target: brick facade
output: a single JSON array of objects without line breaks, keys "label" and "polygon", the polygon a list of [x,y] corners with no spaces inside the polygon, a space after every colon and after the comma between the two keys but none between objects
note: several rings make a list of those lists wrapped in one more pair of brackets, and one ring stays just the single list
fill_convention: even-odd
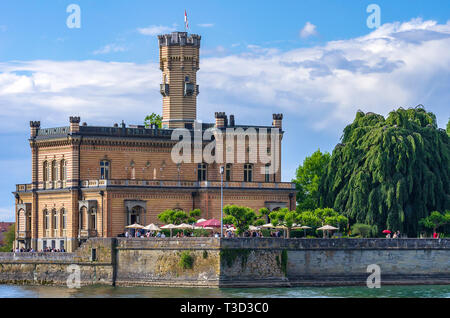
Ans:
[{"label": "brick facade", "polygon": [[[198,90],[196,83],[200,37],[193,35],[189,38],[182,31],[174,35],[179,40],[168,45],[167,38],[173,39],[173,35],[159,36],[163,84],[168,84],[170,88],[166,93],[161,86],[163,97],[163,128],[119,125],[112,127],[103,127],[80,124],[80,117],[70,117],[69,126],[53,128],[41,128],[40,122],[30,121],[30,142],[32,162],[32,179],[30,184],[18,184],[15,190],[17,245],[41,250],[47,246],[73,251],[80,241],[89,237],[114,237],[123,232],[126,225],[137,221],[142,224],[159,223],[156,216],[166,209],[179,209],[187,211],[197,208],[201,209],[203,218],[220,218],[220,196],[221,182],[220,167],[231,161],[229,180],[225,175],[223,185],[224,203],[248,206],[256,210],[262,207],[288,207],[295,210],[295,187],[290,183],[281,183],[281,167],[273,173],[268,174],[264,164],[258,156],[256,163],[251,160],[259,146],[258,138],[254,149],[249,142],[254,134],[273,128],[281,129],[282,114],[274,114],[272,126],[236,126],[232,114],[229,122],[224,112],[216,113],[216,123],[202,125],[200,134],[213,127],[216,140],[230,128],[238,128],[249,135],[243,139],[246,144],[240,144],[239,137],[225,140],[221,161],[218,153],[214,153],[218,162],[205,163],[205,179],[199,177],[199,165],[203,161],[195,161],[194,150],[192,145],[190,160],[178,164],[173,161],[171,151],[178,141],[170,139],[175,128],[184,127],[194,136],[194,128],[189,125],[196,119],[196,97]],[[195,84],[193,94],[182,95],[182,83],[186,82],[187,75],[191,84]],[[281,144],[283,131],[274,139],[279,151],[276,160],[281,163]],[[203,141],[203,152],[212,141]],[[226,155],[229,150],[234,150],[234,159]],[[195,44],[182,45],[187,38]],[[270,147],[270,138],[269,134],[267,147]]]}]

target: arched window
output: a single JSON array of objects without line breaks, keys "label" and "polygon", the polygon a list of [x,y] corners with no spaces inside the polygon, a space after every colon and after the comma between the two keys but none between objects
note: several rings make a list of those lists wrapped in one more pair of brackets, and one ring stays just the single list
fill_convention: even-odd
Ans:
[{"label": "arched window", "polygon": [[66,181],[67,179],[67,161],[63,159],[60,163],[60,180]]},{"label": "arched window", "polygon": [[251,164],[244,164],[244,182],[252,182],[253,178],[253,165]]},{"label": "arched window", "polygon": [[57,161],[55,160],[53,160],[51,164],[51,180],[53,181],[57,181],[58,174],[57,169]]},{"label": "arched window", "polygon": [[270,164],[266,164],[265,167],[265,182],[270,182]]},{"label": "arched window", "polygon": [[58,210],[54,209],[52,211],[52,227],[54,230],[58,229],[58,218],[57,211]]},{"label": "arched window", "polygon": [[48,181],[48,163],[49,162],[45,161],[43,163],[43,181],[46,182]]},{"label": "arched window", "polygon": [[201,163],[199,164],[198,165],[198,181],[206,181],[207,179],[207,167],[206,163]]},{"label": "arched window", "polygon": [[104,180],[108,180],[110,177],[110,162],[107,160],[104,160],[100,161],[100,179]]},{"label": "arched window", "polygon": [[225,181],[231,181],[231,177],[232,165],[233,164],[230,163],[226,164],[225,169]]},{"label": "arched window", "polygon": [[49,229],[50,218],[49,215],[48,210],[44,210],[44,229],[47,230]]},{"label": "arched window", "polygon": [[61,217],[61,227],[64,231],[66,229],[67,225],[67,216],[66,211],[65,209],[61,209],[60,213]]}]

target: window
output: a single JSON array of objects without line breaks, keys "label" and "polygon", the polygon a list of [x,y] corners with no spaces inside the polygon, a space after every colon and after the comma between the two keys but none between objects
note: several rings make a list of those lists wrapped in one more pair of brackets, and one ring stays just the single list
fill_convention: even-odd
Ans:
[{"label": "window", "polygon": [[201,163],[199,164],[198,165],[198,181],[206,181],[207,177],[207,167],[206,163]]},{"label": "window", "polygon": [[47,210],[44,210],[44,229],[47,230],[49,229],[49,224],[50,220],[49,218],[49,214]]},{"label": "window", "polygon": [[52,228],[54,229],[58,229],[58,219],[57,212],[56,210],[52,210]]},{"label": "window", "polygon": [[232,164],[226,164],[225,171],[225,181],[231,181],[231,176]]},{"label": "window", "polygon": [[64,180],[63,181],[67,180],[67,164],[66,160],[62,159],[60,163],[60,180]]},{"label": "window", "polygon": [[252,164],[245,164],[244,167],[244,182],[252,182],[252,178],[253,166]]},{"label": "window", "polygon": [[265,167],[265,182],[270,182],[270,164],[266,164]]},{"label": "window", "polygon": [[58,177],[57,168],[57,161],[55,160],[53,160],[51,164],[51,177],[52,181],[57,181],[57,175]]},{"label": "window", "polygon": [[67,225],[67,215],[65,209],[62,209],[60,213],[61,215],[61,226],[63,230],[65,230]]},{"label": "window", "polygon": [[43,166],[43,181],[46,182],[48,181],[48,162],[46,161],[44,161]]},{"label": "window", "polygon": [[185,76],[185,82],[189,82],[190,80],[189,76]]},{"label": "window", "polygon": [[133,160],[130,162],[131,172],[131,179],[134,180],[136,179],[135,166],[135,164]]},{"label": "window", "polygon": [[110,162],[107,160],[102,160],[100,163],[100,172],[101,174],[100,179],[108,180],[110,177]]}]

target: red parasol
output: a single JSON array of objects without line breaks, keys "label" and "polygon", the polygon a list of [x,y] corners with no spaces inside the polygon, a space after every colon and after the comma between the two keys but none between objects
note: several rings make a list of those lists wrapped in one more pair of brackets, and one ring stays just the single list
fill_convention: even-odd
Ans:
[{"label": "red parasol", "polygon": [[393,233],[389,230],[383,230],[382,233],[387,234]]},{"label": "red parasol", "polygon": [[209,220],[197,223],[196,226],[207,227],[219,227],[220,229],[221,223],[219,220],[214,219],[211,219]]}]

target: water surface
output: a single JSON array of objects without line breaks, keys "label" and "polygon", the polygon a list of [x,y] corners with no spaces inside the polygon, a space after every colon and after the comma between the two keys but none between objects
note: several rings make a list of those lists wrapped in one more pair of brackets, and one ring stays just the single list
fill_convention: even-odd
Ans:
[{"label": "water surface", "polygon": [[161,287],[123,287],[101,286],[89,286],[78,289],[70,289],[65,287],[43,286],[34,286],[0,285],[0,298],[46,298],[53,297],[57,298],[80,297],[91,297],[122,298],[126,297],[137,298],[246,298],[263,298],[267,297],[274,298],[311,298],[334,297],[362,297],[366,298],[379,297],[412,298],[410,297],[443,298],[450,298],[450,285],[422,285],[400,286],[382,286],[378,289],[370,289],[366,287],[359,286],[341,287],[306,287],[284,288],[187,288]]}]

